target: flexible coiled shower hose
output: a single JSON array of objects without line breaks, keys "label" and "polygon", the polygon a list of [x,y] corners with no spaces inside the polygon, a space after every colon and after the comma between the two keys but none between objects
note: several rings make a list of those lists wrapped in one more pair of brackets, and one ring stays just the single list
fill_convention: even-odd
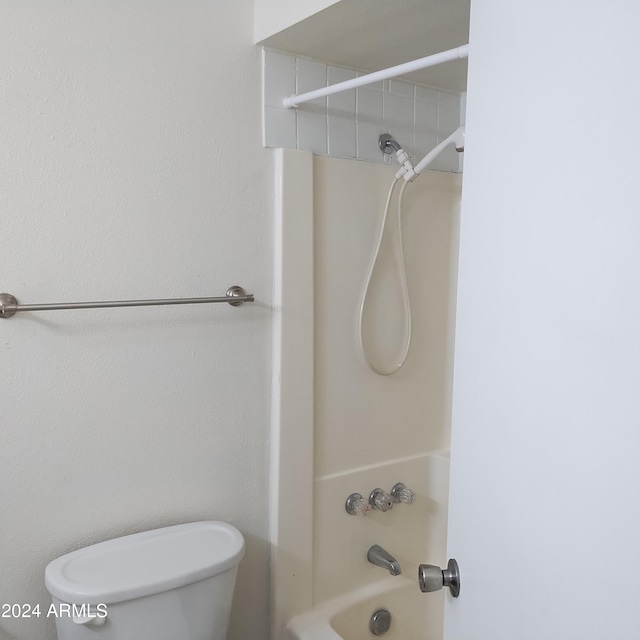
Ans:
[{"label": "flexible coiled shower hose", "polygon": [[359,311],[359,345],[361,353],[368,367],[375,373],[381,376],[389,376],[398,372],[405,363],[410,349],[412,337],[412,329],[411,306],[407,280],[402,227],[402,201],[406,187],[410,182],[404,182],[399,193],[397,211],[397,220],[399,241],[400,263],[400,276],[402,292],[404,303],[406,341],[398,363],[390,368],[384,369],[375,365],[368,356],[364,343],[363,330],[363,323],[364,311],[376,264],[378,260],[383,240],[393,193],[400,178],[395,178],[391,185],[389,190],[377,245],[367,278]]}]

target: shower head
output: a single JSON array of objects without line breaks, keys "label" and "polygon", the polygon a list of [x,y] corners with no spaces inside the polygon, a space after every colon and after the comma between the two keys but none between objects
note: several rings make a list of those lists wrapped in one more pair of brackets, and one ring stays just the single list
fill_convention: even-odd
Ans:
[{"label": "shower head", "polygon": [[404,177],[405,181],[412,181],[432,162],[443,152],[445,148],[453,144],[458,152],[464,151],[465,137],[465,128],[463,124],[433,149],[410,171],[403,171],[399,177]]}]

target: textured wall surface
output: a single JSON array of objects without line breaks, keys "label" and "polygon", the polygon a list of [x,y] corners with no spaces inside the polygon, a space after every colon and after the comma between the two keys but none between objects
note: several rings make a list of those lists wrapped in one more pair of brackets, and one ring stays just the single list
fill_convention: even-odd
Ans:
[{"label": "textured wall surface", "polygon": [[[266,484],[270,343],[271,238],[270,155],[260,147],[260,55],[252,43],[253,2],[144,0],[3,3],[0,30],[0,140],[0,238],[0,287],[25,303],[130,298],[221,295],[230,284],[241,284],[256,294],[257,304],[236,309],[228,305],[31,313],[0,321],[0,357],[3,365],[0,464],[0,603],[48,604],[42,573],[50,559],[81,546],[127,533],[183,521],[218,518],[235,524],[247,538],[247,552],[239,574],[230,638],[267,638],[266,532],[267,528]],[[53,620],[2,618],[0,636],[11,640],[54,639]]]}]

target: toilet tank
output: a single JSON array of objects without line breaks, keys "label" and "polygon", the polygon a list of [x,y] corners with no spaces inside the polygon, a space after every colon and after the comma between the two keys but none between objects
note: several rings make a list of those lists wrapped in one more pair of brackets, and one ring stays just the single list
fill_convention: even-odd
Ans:
[{"label": "toilet tank", "polygon": [[244,553],[244,539],[236,528],[224,522],[208,521],[177,525],[126,536],[83,548],[58,558],[48,565],[45,572],[45,584],[53,599],[48,617],[55,617],[58,640],[225,640],[228,626],[237,567]]}]

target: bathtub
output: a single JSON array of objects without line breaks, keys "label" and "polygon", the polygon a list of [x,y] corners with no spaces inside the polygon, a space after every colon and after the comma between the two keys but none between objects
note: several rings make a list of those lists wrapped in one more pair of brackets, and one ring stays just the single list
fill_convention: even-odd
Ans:
[{"label": "bathtub", "polygon": [[391,613],[392,619],[389,631],[382,636],[386,640],[441,640],[443,628],[444,591],[423,594],[418,587],[417,576],[402,576],[390,577],[367,585],[326,601],[316,606],[312,610],[294,617],[288,622],[288,640],[371,640],[376,637],[370,632],[369,625],[372,614],[379,609],[386,609]]}]

